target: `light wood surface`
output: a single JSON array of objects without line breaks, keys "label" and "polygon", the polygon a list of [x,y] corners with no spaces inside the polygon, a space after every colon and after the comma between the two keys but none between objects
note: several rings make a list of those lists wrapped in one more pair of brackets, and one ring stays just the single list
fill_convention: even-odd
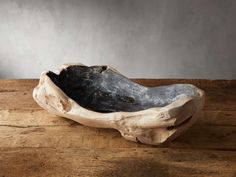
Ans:
[{"label": "light wood surface", "polygon": [[139,177],[194,176],[213,176],[232,177],[236,176],[236,81],[183,80],[166,80],[144,79],[135,79],[136,82],[149,86],[154,86],[178,83],[192,83],[206,91],[206,101],[204,109],[201,113],[200,117],[196,124],[178,138],[172,142],[158,147],[145,145],[128,141],[121,137],[120,133],[114,130],[108,129],[99,129],[83,126],[75,122],[51,115],[39,107],[32,99],[32,90],[37,84],[38,80],[0,80],[0,177],[17,176],[61,176],[70,177],[75,176],[88,177]]}]

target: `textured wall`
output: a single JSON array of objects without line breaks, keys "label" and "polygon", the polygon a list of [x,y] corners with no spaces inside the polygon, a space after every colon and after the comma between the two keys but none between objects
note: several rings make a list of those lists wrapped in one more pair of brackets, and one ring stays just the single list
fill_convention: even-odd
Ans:
[{"label": "textured wall", "polygon": [[0,78],[37,78],[42,70],[55,68],[63,63],[81,62],[88,65],[103,64],[108,64],[113,66],[129,77],[164,78],[187,78],[236,79],[236,0],[230,0],[63,0],[0,0]]}]

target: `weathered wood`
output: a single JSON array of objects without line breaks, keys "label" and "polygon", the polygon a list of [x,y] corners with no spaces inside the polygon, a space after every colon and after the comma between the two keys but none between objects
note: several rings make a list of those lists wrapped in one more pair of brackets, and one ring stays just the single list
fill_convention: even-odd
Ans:
[{"label": "weathered wood", "polygon": [[222,126],[236,126],[236,111],[209,111],[205,110],[201,112],[199,118],[197,122],[197,124],[217,125]]},{"label": "weathered wood", "polygon": [[206,94],[206,100],[204,110],[228,111],[235,111],[236,109],[236,88],[229,88],[225,89],[219,88],[212,89],[214,88],[210,88],[205,90]]},{"label": "weathered wood", "polygon": [[0,110],[0,126],[5,126],[20,127],[24,128],[25,127],[34,127],[41,126],[39,127],[48,126],[55,126],[70,125],[76,123],[73,121],[68,120],[70,119],[65,119],[61,117],[60,117],[50,114],[46,111],[41,109],[39,110],[35,109],[35,110],[30,109],[30,110],[25,109],[21,110],[16,109],[14,110]]},{"label": "weathered wood", "polygon": [[0,92],[10,92],[25,91],[29,91],[29,89],[31,89],[36,86],[39,80],[37,79],[18,79],[16,80],[0,80]]},{"label": "weathered wood", "polygon": [[[0,110],[0,126],[4,126],[4,125],[24,127],[41,126],[54,126],[52,125],[59,126],[66,125],[77,124],[76,122],[53,115],[42,109],[19,109],[21,110],[16,109],[12,110],[13,109],[7,110],[9,109],[4,109]],[[227,126],[236,126],[236,111],[209,111],[205,110],[200,112],[199,118],[196,124],[212,125]]]},{"label": "weathered wood", "polygon": [[[22,110],[1,110],[0,113],[1,120],[0,125],[0,147],[55,147],[78,147],[91,148],[96,147],[96,148],[141,147],[149,147],[143,145],[127,141],[123,139],[118,131],[107,129],[99,129],[87,127],[66,119],[52,115],[43,110],[36,110],[32,111]],[[173,142],[163,146],[167,147],[190,148],[224,149],[227,150],[236,150],[236,112],[228,112],[204,111],[195,125]]]},{"label": "weathered wood", "polygon": [[203,108],[205,100],[205,92],[194,85],[186,84],[175,84],[158,87],[146,87],[136,83],[124,76],[114,69],[108,66],[93,66],[89,67],[81,64],[76,65],[64,65],[60,67],[60,71],[45,71],[40,76],[39,84],[33,90],[33,98],[42,108],[55,115],[67,118],[86,126],[100,128],[108,128],[115,129],[121,133],[122,137],[130,141],[151,145],[159,145],[173,140],[195,123],[197,119],[197,115]]},{"label": "weathered wood", "polygon": [[90,177],[134,177],[168,177],[166,176],[177,177],[181,176],[188,177],[203,177],[207,176],[217,177],[221,176],[228,177],[233,177],[236,173],[236,168],[235,164],[236,160],[236,152],[200,150],[186,150],[146,148],[139,149],[135,148],[129,149],[122,148],[116,149],[85,149],[71,148],[63,149],[41,148],[14,148],[10,149],[6,148],[2,148],[0,151],[0,176],[5,176],[9,177],[22,176],[40,177],[43,176],[52,177],[56,176],[63,177],[67,176]]},{"label": "weathered wood", "polygon": [[21,91],[5,92],[0,92],[0,109],[19,109],[17,110],[24,109],[28,110],[31,109],[41,109],[33,99],[32,96],[32,88],[27,91]]},{"label": "weathered wood", "polygon": [[65,119],[50,114],[40,108],[33,100],[31,95],[33,87],[37,85],[38,80],[4,80],[0,81],[0,177],[17,176],[91,176],[95,177],[124,176],[142,176],[152,177],[159,176],[163,177],[168,176],[217,176],[232,177],[236,176],[236,81],[181,80],[145,80],[135,80],[145,85],[154,86],[178,83],[191,83],[205,90],[207,95],[205,107],[195,125],[174,141],[172,143],[157,147],[144,145],[127,141],[121,137],[120,133],[114,130],[108,129],[99,129],[87,127]]},{"label": "weathered wood", "polygon": [[[120,147],[124,148],[137,147],[149,147],[140,144],[127,141],[122,138],[119,132],[111,129],[103,129],[91,128],[77,124],[73,126],[38,126],[34,127],[22,128],[7,126],[2,126],[0,129],[0,147],[51,147],[55,148],[59,147],[64,148],[73,147],[94,148],[116,148]],[[202,125],[196,124],[185,133],[178,138],[174,141],[169,144],[163,145],[163,147],[193,148],[219,149],[230,150],[236,150],[236,135],[235,126],[212,126]]]}]

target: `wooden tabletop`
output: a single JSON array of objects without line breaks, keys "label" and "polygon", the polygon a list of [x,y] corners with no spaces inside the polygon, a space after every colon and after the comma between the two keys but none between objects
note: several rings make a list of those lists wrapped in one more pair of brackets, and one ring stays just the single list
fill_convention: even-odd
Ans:
[{"label": "wooden tabletop", "polygon": [[164,80],[136,79],[136,81],[147,86],[154,86],[178,83],[192,83],[206,91],[206,101],[204,109],[201,113],[197,123],[187,131],[171,143],[159,147],[144,145],[128,141],[121,137],[120,133],[115,130],[109,129],[100,129],[83,126],[75,122],[51,115],[37,105],[32,98],[32,90],[37,84],[38,80],[0,80],[0,177],[20,176],[37,176],[41,177],[56,176],[71,177],[75,176],[84,177],[163,177],[169,176],[171,177],[188,176],[198,177],[209,176],[236,177],[236,80],[227,81],[221,80],[216,81],[204,80]]}]

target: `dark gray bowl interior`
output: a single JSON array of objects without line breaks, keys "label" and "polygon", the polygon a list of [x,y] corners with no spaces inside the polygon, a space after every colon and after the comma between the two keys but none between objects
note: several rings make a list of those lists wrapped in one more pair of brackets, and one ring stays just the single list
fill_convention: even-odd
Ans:
[{"label": "dark gray bowl interior", "polygon": [[111,112],[124,111],[129,112],[143,110],[148,108],[157,107],[161,107],[165,106],[182,97],[187,96],[194,96],[197,94],[195,89],[189,85],[178,84],[166,86],[154,87],[145,87],[132,81],[125,77],[104,66],[93,66],[89,67],[85,66],[71,66],[61,71],[59,75],[56,74],[50,71],[47,74],[54,83],[68,96],[75,101],[81,106],[87,109],[92,110],[98,112]]}]

